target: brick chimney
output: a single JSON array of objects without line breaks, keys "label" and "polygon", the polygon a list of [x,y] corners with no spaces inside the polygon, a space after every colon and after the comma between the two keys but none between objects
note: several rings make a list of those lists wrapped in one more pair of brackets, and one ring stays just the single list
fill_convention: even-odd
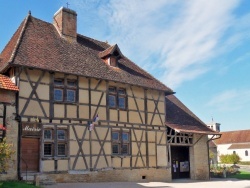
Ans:
[{"label": "brick chimney", "polygon": [[77,33],[77,16],[76,12],[67,8],[63,7],[61,7],[54,15],[54,19],[53,24],[61,36],[67,40],[72,41],[76,41]]}]

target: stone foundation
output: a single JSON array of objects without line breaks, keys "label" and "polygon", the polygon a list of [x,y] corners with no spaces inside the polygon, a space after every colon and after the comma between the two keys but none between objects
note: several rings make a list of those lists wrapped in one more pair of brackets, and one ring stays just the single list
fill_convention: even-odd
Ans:
[{"label": "stone foundation", "polygon": [[83,173],[79,172],[73,172],[62,174],[48,174],[47,176],[52,179],[58,183],[63,183],[84,182],[88,183],[89,182],[133,182],[154,181],[160,181],[165,182],[172,181],[171,178],[171,170],[169,169],[153,169],[149,168],[151,169],[139,169],[131,170],[127,169],[119,170],[107,170],[103,171],[87,172]]}]

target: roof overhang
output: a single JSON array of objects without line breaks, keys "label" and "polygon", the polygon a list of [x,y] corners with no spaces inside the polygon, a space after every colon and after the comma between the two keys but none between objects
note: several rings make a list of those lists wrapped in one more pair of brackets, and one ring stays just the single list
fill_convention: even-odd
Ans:
[{"label": "roof overhang", "polygon": [[220,133],[212,130],[207,127],[190,125],[182,125],[170,123],[168,123],[164,124],[179,133],[190,134],[195,134],[212,135],[221,135]]}]

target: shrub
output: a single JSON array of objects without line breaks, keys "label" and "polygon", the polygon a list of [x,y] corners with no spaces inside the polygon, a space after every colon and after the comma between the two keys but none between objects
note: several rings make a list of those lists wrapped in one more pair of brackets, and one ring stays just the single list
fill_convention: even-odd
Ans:
[{"label": "shrub", "polygon": [[13,145],[6,142],[6,138],[4,138],[3,141],[0,142],[0,173],[5,172],[8,168],[9,167],[8,164],[9,164],[8,162],[11,158],[12,154],[14,154]]},{"label": "shrub", "polygon": [[227,176],[237,173],[233,167],[228,167],[224,165],[223,166],[219,165],[211,165],[210,167],[210,171],[211,177],[218,177],[216,178],[220,177],[220,178],[224,177],[224,171],[226,171],[226,176]]},{"label": "shrub", "polygon": [[220,155],[220,159],[221,163],[228,164],[235,164],[239,163],[240,159],[240,158],[238,154],[229,154],[225,155]]}]

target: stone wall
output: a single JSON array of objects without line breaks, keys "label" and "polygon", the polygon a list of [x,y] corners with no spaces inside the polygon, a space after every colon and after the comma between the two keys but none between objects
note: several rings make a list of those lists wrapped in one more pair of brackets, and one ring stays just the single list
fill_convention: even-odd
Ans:
[{"label": "stone wall", "polygon": [[[171,172],[170,168],[168,169],[160,169],[150,168],[148,169],[138,169],[132,170],[128,169],[118,170],[108,170],[89,172],[83,173],[85,172],[71,172],[71,174],[66,173],[64,174],[48,174],[47,176],[52,179],[56,181],[58,183],[69,182],[67,183],[74,182],[130,182],[157,181],[161,181],[165,182],[167,181],[171,181]],[[45,175],[44,173],[43,176]]]},{"label": "stone wall", "polygon": [[18,124],[16,120],[15,119],[16,108],[15,107],[15,94],[13,91],[1,90],[0,88],[0,103],[2,107],[3,105],[3,101],[6,106],[6,135],[7,143],[11,144],[13,145],[13,149],[15,152],[9,162],[9,169],[4,173],[0,175],[0,180],[17,180],[18,176],[17,175],[17,154],[18,134]]},{"label": "stone wall", "polygon": [[[192,147],[190,147],[190,171],[191,179],[200,180],[208,180],[209,178],[209,173],[208,156],[208,152],[207,139],[208,141],[207,135],[203,135],[203,136],[195,134],[194,137],[194,143],[196,143],[196,144]],[[197,144],[196,141],[197,141],[198,141]],[[200,138],[201,136],[201,140]]]}]

